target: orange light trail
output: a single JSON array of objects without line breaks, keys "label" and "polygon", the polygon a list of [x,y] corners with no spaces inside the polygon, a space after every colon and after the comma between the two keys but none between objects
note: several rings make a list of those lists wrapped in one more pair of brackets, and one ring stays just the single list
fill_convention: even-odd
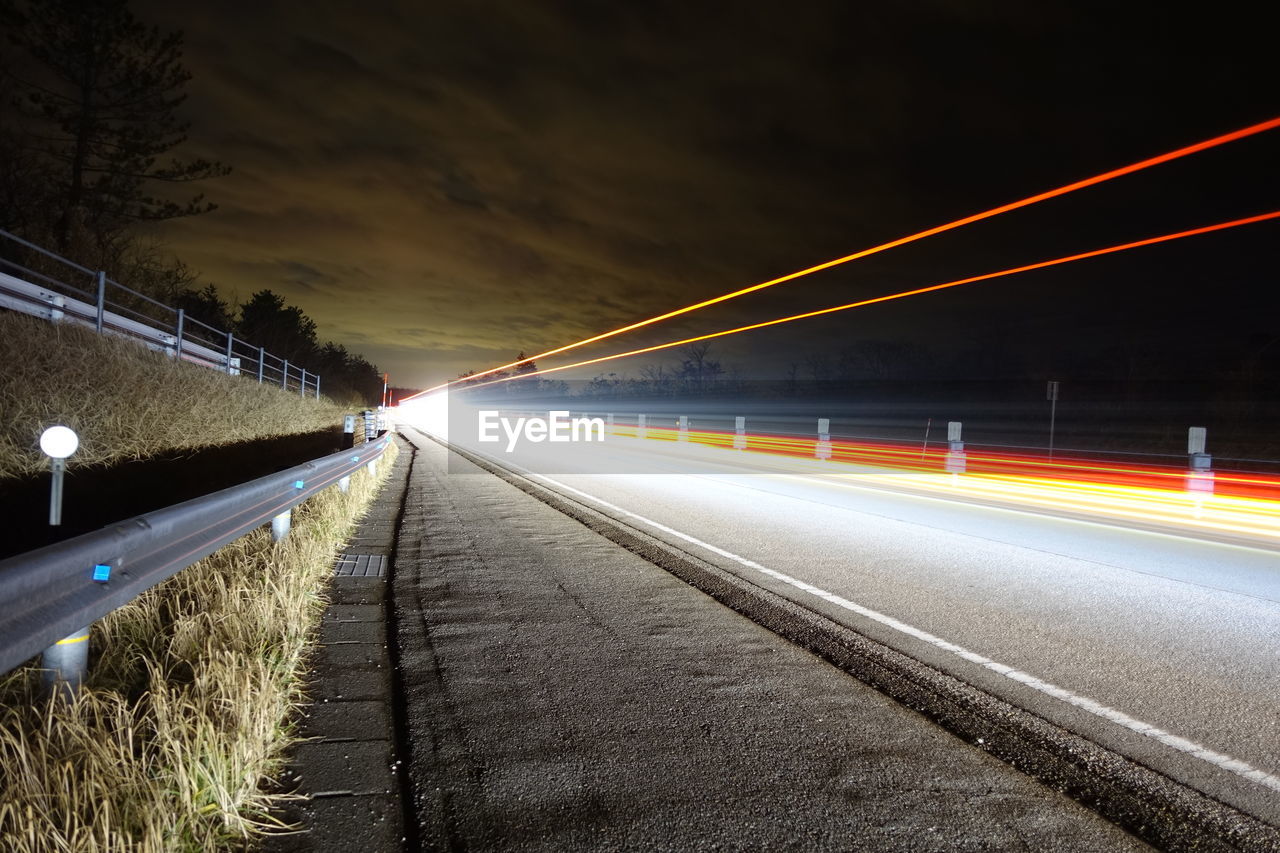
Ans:
[{"label": "orange light trail", "polygon": [[[522,359],[477,373],[472,376],[443,383],[406,398],[402,402],[440,390],[456,383],[485,376],[526,363],[558,354],[770,287],[806,276],[888,250],[1117,178],[1280,127],[1280,117],[1277,117],[1034,195],[862,250],[855,253],[727,293]],[[523,374],[522,378],[537,374]]]},{"label": "orange light trail", "polygon": [[477,388],[509,381],[525,379],[551,373],[654,352],[675,347],[838,312],[961,286],[1119,252],[1280,218],[1280,210],[1135,241],[942,283],[760,322],[615,354],[492,380],[468,387]]}]

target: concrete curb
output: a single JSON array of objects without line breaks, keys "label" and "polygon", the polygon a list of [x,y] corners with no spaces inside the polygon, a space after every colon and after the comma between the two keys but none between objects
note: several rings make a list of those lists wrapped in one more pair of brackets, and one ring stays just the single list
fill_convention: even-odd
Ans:
[{"label": "concrete curb", "polygon": [[341,560],[331,588],[331,603],[323,615],[318,646],[306,689],[312,703],[304,709],[300,732],[305,739],[294,748],[284,782],[299,798],[277,817],[300,828],[297,832],[267,836],[260,848],[268,853],[311,853],[358,850],[369,852],[404,850],[406,845],[394,706],[394,673],[387,633],[388,582],[393,566],[395,538],[413,456],[413,448],[396,436],[400,452],[390,474],[342,555],[356,559]]}]

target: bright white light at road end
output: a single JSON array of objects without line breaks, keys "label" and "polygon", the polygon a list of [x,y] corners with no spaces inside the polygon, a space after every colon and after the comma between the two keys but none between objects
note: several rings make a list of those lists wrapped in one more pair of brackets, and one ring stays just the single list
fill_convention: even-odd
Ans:
[{"label": "bright white light at road end", "polygon": [[449,392],[439,391],[403,402],[393,411],[397,422],[406,423],[433,434],[445,441],[449,441]]},{"label": "bright white light at road end", "polygon": [[77,434],[71,428],[61,425],[55,425],[45,430],[40,437],[40,447],[45,454],[56,459],[63,459],[69,457],[77,450],[79,442]]}]

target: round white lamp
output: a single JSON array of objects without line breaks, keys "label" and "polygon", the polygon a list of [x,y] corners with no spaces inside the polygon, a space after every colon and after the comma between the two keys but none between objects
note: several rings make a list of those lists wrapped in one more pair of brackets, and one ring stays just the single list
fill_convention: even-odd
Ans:
[{"label": "round white lamp", "polygon": [[40,438],[40,447],[45,454],[55,459],[64,459],[72,455],[78,448],[79,439],[76,433],[68,427],[61,425],[56,425],[50,427],[43,432]]},{"label": "round white lamp", "polygon": [[43,452],[51,458],[52,475],[49,520],[50,526],[60,526],[61,520],[63,482],[66,465],[65,460],[77,450],[79,442],[77,434],[71,429],[63,425],[56,425],[48,428],[42,433],[39,444]]}]

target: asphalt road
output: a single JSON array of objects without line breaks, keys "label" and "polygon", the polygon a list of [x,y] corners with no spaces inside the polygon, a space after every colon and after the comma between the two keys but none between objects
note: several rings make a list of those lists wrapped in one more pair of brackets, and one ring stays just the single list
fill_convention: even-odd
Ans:
[{"label": "asphalt road", "polygon": [[933,723],[507,482],[458,460],[433,441],[408,431],[416,447],[395,556],[395,627],[417,842],[424,849],[549,850],[964,850],[1019,849],[1083,851],[1141,849],[1143,844],[1081,806],[938,727]]},{"label": "asphalt road", "polygon": [[1272,542],[1220,542],[1194,531],[1147,529],[943,499],[856,477],[811,476],[789,462],[721,449],[626,439],[610,443],[608,464],[578,448],[547,461],[548,445],[520,445],[514,454],[495,453],[502,463],[553,473],[533,479],[907,654],[1270,823],[1280,819],[1280,556]]}]

